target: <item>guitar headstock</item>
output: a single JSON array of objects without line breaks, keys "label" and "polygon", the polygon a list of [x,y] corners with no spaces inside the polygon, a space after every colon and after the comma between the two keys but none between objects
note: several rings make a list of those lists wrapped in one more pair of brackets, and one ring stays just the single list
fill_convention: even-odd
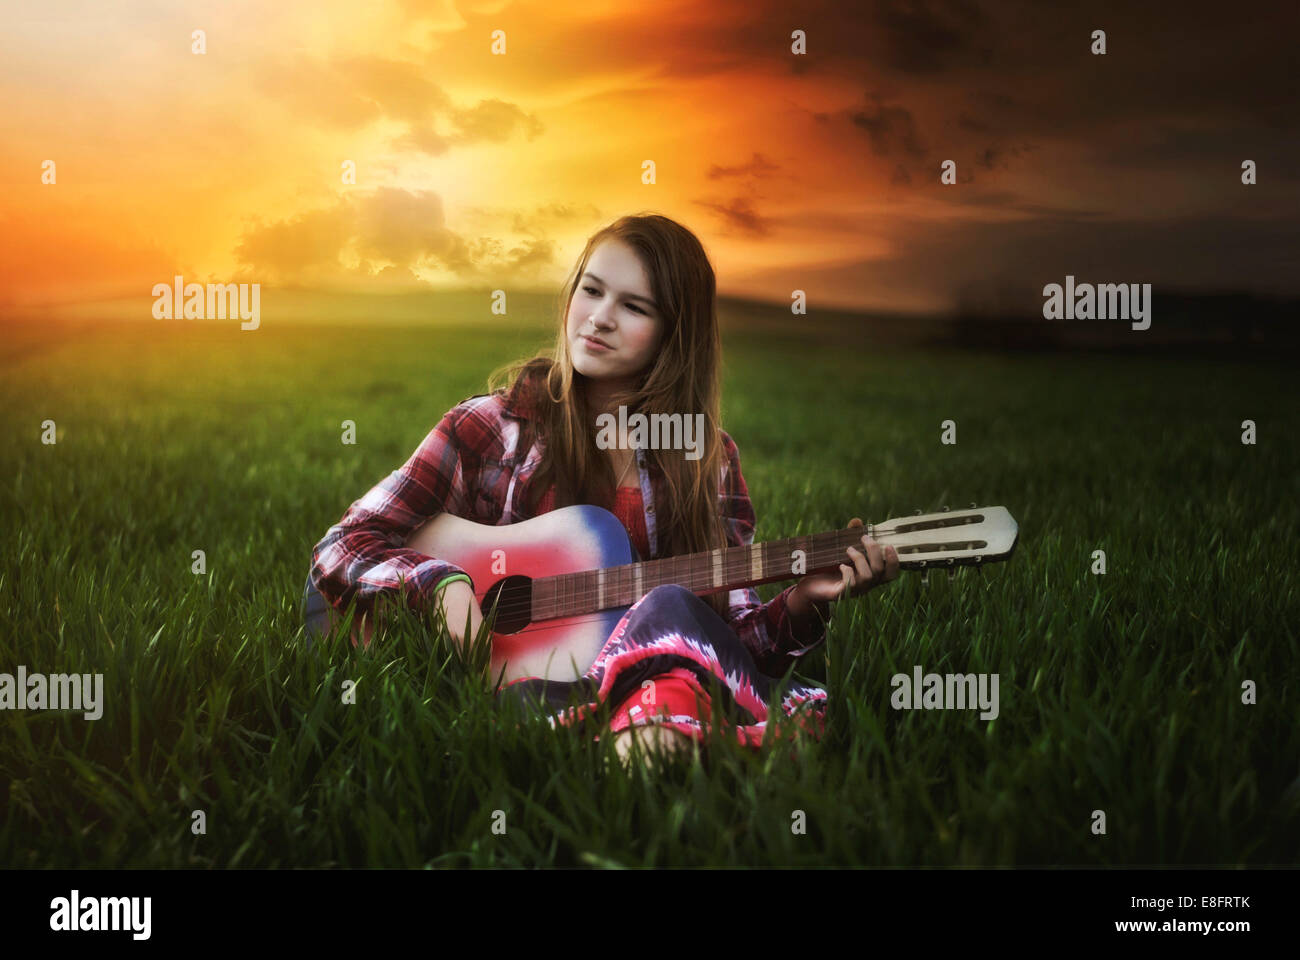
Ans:
[{"label": "guitar headstock", "polygon": [[1018,524],[1003,506],[973,507],[965,509],[893,518],[872,526],[884,538],[880,541],[896,548],[902,569],[927,570],[938,568],[955,570],[958,566],[980,565],[1008,559],[1013,553],[1018,537]]}]

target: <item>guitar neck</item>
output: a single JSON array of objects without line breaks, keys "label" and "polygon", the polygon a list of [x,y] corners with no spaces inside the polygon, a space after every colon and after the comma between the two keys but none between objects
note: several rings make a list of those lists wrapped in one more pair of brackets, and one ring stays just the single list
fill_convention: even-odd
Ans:
[{"label": "guitar neck", "polygon": [[875,532],[869,527],[856,527],[627,564],[533,579],[532,587],[533,620],[575,616],[612,608],[630,606],[656,586],[677,583],[700,596],[837,570],[839,563],[847,561],[846,547],[861,547],[860,538],[870,532],[878,542],[888,542],[894,531]]}]

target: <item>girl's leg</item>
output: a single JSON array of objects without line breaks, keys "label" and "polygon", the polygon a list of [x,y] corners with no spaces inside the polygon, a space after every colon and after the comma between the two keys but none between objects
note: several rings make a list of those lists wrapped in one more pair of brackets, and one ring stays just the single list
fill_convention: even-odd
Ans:
[{"label": "girl's leg", "polygon": [[311,649],[314,643],[321,639],[331,626],[330,608],[327,602],[313,585],[309,573],[304,589],[302,605],[307,648]]}]

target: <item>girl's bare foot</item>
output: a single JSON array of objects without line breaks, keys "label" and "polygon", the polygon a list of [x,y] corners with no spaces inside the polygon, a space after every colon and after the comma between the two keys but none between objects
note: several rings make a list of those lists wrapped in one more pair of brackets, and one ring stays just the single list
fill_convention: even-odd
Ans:
[{"label": "girl's bare foot", "polygon": [[693,739],[687,735],[676,730],[658,725],[633,725],[614,735],[614,749],[621,762],[625,762],[632,749],[633,736],[640,745],[643,762],[649,763],[652,754],[673,755],[679,753],[693,743]]}]

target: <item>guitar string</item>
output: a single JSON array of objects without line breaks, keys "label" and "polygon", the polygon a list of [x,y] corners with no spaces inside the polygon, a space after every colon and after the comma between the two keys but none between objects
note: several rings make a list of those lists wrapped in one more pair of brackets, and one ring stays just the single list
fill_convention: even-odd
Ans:
[{"label": "guitar string", "polygon": [[[600,586],[593,589],[581,588],[572,590],[558,589],[552,598],[552,602],[558,606],[581,605],[597,601],[600,594]],[[832,548],[812,549],[809,556],[809,567],[815,569],[822,566],[827,566],[833,562],[848,562],[848,560],[838,560],[839,557],[847,557],[847,544],[845,551],[835,551],[828,555],[824,551]],[[526,611],[531,614],[534,606],[533,601],[529,600],[513,601],[496,606],[498,620],[504,615],[512,615]],[[658,563],[664,563],[668,568],[669,577],[673,575],[671,564],[675,561],[682,561],[692,555],[680,555],[675,557],[657,558],[640,562],[644,565]],[[628,573],[615,575],[615,579],[630,579],[634,576],[631,572],[636,564],[622,564],[612,567],[604,568],[607,572],[617,570],[628,570]],[[894,536],[898,534],[897,528],[873,528],[872,533],[873,538]],[[589,577],[593,570],[585,571],[572,571],[566,574],[560,574],[536,579],[546,579],[587,574]],[[622,592],[618,584],[610,584],[607,576],[606,593],[616,596]],[[572,614],[561,619],[577,618],[589,614],[597,614],[602,611],[589,611],[585,610],[580,613]],[[743,587],[713,589],[710,593],[728,592],[732,589],[747,589]],[[625,604],[610,604],[605,610],[615,610],[623,608]],[[728,547],[727,549],[745,549],[742,547]],[[847,531],[828,531],[835,533],[841,533]],[[798,540],[798,537],[783,539]],[[664,582],[669,583],[675,582],[671,579]],[[562,618],[548,617],[547,620]],[[817,536],[825,534],[815,534],[807,536]],[[484,609],[485,616],[490,611]],[[690,576],[681,579],[691,580]],[[686,587],[694,592],[694,588]],[[534,622],[547,622],[543,620]],[[936,528],[942,530],[948,528]],[[864,524],[863,530],[867,529]],[[632,603],[636,602],[637,597]],[[711,575],[711,571],[707,575]]]},{"label": "guitar string", "polygon": [[[584,604],[595,601],[599,596],[600,590],[599,586],[594,589],[559,590],[552,599],[556,604],[562,606]],[[531,600],[510,602],[497,607],[497,613],[498,619],[504,614],[512,614],[521,612],[527,609],[530,614],[534,605]],[[836,550],[830,557],[820,555],[815,548],[810,554],[811,560],[810,566],[814,569],[821,566],[827,566],[842,554]],[[680,557],[659,558],[655,560],[641,561],[646,564],[663,561],[669,564],[673,561],[685,559]],[[606,584],[606,593],[612,592],[615,596],[622,592],[617,584]],[[603,569],[609,571],[623,569],[631,569],[636,564],[625,564]],[[573,576],[583,574],[589,574],[593,571],[574,571],[568,574],[555,575],[556,577]],[[885,536],[891,536],[897,532],[893,530],[877,530],[872,533]],[[728,592],[732,589],[746,589],[743,587],[712,589],[710,593],[723,592],[724,589]],[[567,619],[580,616],[587,613],[597,613],[601,611],[582,611],[581,615],[576,613],[562,619]],[[611,605],[603,609],[614,610],[622,608],[622,603]],[[673,572],[670,566],[669,574],[670,578]],[[621,579],[629,575],[618,575]],[[670,583],[675,581],[669,580],[665,583]],[[728,549],[741,549],[732,547]],[[686,580],[692,579],[685,576]]]},{"label": "guitar string", "polygon": [[[561,590],[553,596],[552,601],[561,605],[583,605],[597,601],[601,590],[598,585],[595,589],[582,588],[571,590]],[[810,550],[808,568],[815,569],[839,562],[848,563],[850,559],[845,551],[840,551],[833,548],[822,548]],[[531,601],[522,601],[497,607],[501,611],[518,612],[526,606],[532,607]],[[673,578],[672,562],[685,559],[680,556],[659,559],[666,562],[669,577]],[[611,584],[607,576],[606,593],[622,593],[617,584]],[[746,589],[746,587],[721,587],[709,590],[709,593],[729,592],[733,589]],[[873,531],[873,536],[877,534],[888,537],[896,534],[895,530]],[[591,571],[574,571],[569,574],[561,574],[556,576],[569,576],[586,574],[590,577]],[[635,564],[628,564],[604,569],[609,570],[631,569]],[[701,585],[711,587],[712,569],[702,572],[703,576],[710,578],[709,582]],[[619,609],[623,604],[615,604],[604,609]],[[618,574],[616,578],[629,578],[631,574]],[[687,576],[679,579],[689,581],[694,578]],[[694,592],[695,588],[682,584]],[[643,563],[654,563],[659,561],[651,560]],[[792,575],[787,579],[795,579],[797,575]],[[748,560],[743,562],[748,570]],[[666,583],[676,582],[671,578]],[[583,614],[592,612],[584,609]]]}]

